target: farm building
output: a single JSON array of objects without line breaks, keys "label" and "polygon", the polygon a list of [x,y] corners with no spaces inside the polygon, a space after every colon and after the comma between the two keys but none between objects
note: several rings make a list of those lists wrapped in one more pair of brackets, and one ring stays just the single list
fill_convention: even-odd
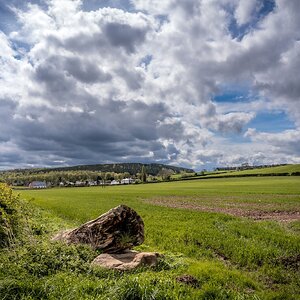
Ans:
[{"label": "farm building", "polygon": [[121,183],[119,181],[115,180],[113,180],[113,182],[112,180],[110,184],[113,185],[118,185]]},{"label": "farm building", "polygon": [[125,178],[121,180],[121,184],[130,184],[134,183],[134,180],[131,178]]},{"label": "farm building", "polygon": [[34,181],[29,184],[29,188],[37,188],[35,189],[47,188],[47,186],[46,182],[38,181]]}]

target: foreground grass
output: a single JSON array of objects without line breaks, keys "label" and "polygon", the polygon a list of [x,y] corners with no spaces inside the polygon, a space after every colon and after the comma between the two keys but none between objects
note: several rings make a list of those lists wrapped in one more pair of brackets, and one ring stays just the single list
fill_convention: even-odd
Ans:
[{"label": "foreground grass", "polygon": [[[38,222],[48,228],[47,234],[32,247],[28,246],[2,254],[2,268],[0,272],[0,295],[17,295],[15,299],[38,299],[42,298],[59,299],[295,299],[299,298],[300,284],[299,279],[300,227],[299,222],[283,223],[272,221],[255,221],[219,213],[206,212],[157,206],[151,204],[151,200],[159,198],[183,198],[187,202],[216,202],[210,205],[217,205],[229,203],[248,205],[266,205],[295,210],[299,209],[300,197],[299,177],[272,178],[215,179],[209,180],[98,188],[55,189],[38,191],[22,191],[22,198],[33,199],[33,203],[46,210],[48,217]],[[90,268],[89,262],[97,254],[85,247],[73,247],[69,248],[59,244],[48,244],[47,237],[59,227],[71,227],[96,217],[111,208],[121,203],[129,205],[137,211],[144,219],[146,231],[146,240],[139,250],[158,251],[166,255],[157,269],[138,270],[127,274]],[[197,278],[199,285],[196,289],[176,282],[176,277],[187,273]],[[53,226],[59,222],[52,219],[58,217],[62,220],[58,226]]]}]

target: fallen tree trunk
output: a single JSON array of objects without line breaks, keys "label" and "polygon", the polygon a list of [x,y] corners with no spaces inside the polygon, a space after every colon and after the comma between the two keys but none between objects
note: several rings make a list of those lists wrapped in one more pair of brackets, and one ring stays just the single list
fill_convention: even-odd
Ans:
[{"label": "fallen tree trunk", "polygon": [[65,241],[68,243],[76,243],[89,244],[95,249],[101,250],[106,253],[119,253],[132,248],[134,246],[142,244],[144,240],[144,224],[142,218],[132,209],[125,205],[121,205],[110,210],[96,219],[88,222],[75,229],[63,232],[54,237],[53,240],[60,240]]}]

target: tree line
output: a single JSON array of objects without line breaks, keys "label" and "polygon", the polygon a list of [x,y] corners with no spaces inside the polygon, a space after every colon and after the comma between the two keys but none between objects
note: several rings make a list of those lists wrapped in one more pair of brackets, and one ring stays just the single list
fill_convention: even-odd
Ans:
[{"label": "tree line", "polygon": [[36,181],[40,181],[49,183],[52,185],[59,185],[60,183],[75,182],[79,181],[84,182],[89,181],[99,182],[115,180],[121,180],[125,178],[131,177],[138,180],[141,176],[140,174],[136,174],[135,176],[131,176],[128,172],[121,173],[107,172],[85,171],[60,171],[40,172],[36,173],[32,172],[13,172],[3,172],[0,176],[0,181],[5,182],[11,185],[27,185],[31,182]]},{"label": "tree line", "polygon": [[0,182],[4,182],[10,185],[22,186],[26,186],[35,181],[39,181],[48,183],[49,185],[56,186],[60,185],[61,183],[65,184],[70,183],[80,182],[88,184],[92,182],[99,185],[110,182],[113,180],[121,181],[123,179],[128,178],[132,178],[137,183],[148,182],[152,182],[164,180],[170,180],[172,175],[176,173],[173,170],[165,168],[161,169],[156,176],[147,173],[146,167],[142,166],[141,171],[133,175],[128,172],[119,173],[113,172],[104,172],[84,170],[55,171],[27,170],[20,170],[8,171],[0,172]]}]

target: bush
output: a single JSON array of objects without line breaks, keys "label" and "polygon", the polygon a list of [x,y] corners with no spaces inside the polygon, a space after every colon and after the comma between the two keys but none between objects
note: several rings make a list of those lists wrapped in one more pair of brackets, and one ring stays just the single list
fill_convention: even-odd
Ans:
[{"label": "bush", "polygon": [[290,174],[293,176],[300,176],[300,172],[294,172]]},{"label": "bush", "polygon": [[8,247],[15,243],[16,240],[21,233],[22,223],[23,225],[22,219],[23,220],[21,212],[21,205],[17,196],[13,195],[12,190],[5,184],[0,183],[0,248]]}]

